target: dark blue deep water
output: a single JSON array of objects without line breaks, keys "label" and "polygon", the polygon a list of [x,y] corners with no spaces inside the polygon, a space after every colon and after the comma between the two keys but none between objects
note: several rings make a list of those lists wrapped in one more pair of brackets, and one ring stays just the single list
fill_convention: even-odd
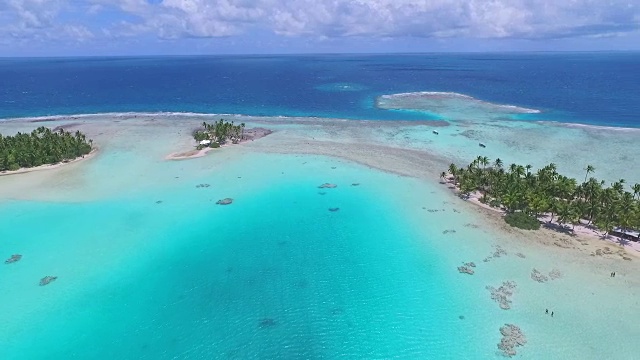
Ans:
[{"label": "dark blue deep water", "polygon": [[640,53],[569,53],[531,54],[467,54],[242,56],[117,58],[0,59],[0,118],[107,112],[152,111],[219,113],[239,113],[251,115],[272,115],[337,117],[355,119],[428,119],[419,113],[378,110],[373,104],[378,95],[417,91],[449,91],[467,94],[486,101],[523,106],[543,110],[534,119],[616,126],[640,127]]}]

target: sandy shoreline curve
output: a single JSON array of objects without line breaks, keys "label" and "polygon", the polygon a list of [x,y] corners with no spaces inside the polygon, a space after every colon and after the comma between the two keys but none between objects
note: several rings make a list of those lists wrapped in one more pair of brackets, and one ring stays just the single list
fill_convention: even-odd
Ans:
[{"label": "sandy shoreline curve", "polygon": [[94,157],[98,152],[98,148],[94,147],[89,153],[83,156],[76,158],[72,160],[60,162],[55,164],[49,164],[41,165],[36,167],[28,168],[21,168],[17,170],[11,171],[0,171],[0,176],[8,176],[28,173],[32,172],[50,170],[57,169],[66,165],[77,163],[88,160]]},{"label": "sandy shoreline curve", "polygon": [[[538,217],[542,227],[538,230],[525,230],[513,229],[533,235],[537,232],[549,234],[569,236],[579,242],[584,241],[592,242],[595,241],[600,245],[604,241],[617,250],[617,254],[624,260],[632,260],[618,251],[621,251],[640,260],[640,243],[629,241],[610,235],[605,236],[597,232],[594,228],[587,226],[583,223],[576,225],[572,229],[555,221],[551,221],[551,217],[547,214],[543,215]],[[492,207],[480,201],[482,195],[479,191],[475,191],[463,200],[480,208],[484,209],[488,216],[498,216],[501,220],[506,213],[504,210]],[[447,177],[443,183],[454,193],[459,197],[460,191],[453,185],[451,177]],[[606,250],[598,246],[591,246],[592,256],[603,256],[599,255],[605,250],[605,255],[611,255],[615,253],[606,254]]]}]

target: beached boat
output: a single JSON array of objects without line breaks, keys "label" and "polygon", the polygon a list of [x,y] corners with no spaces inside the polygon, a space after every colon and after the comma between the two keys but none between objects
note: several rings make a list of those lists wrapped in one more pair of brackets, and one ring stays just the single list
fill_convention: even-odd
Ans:
[{"label": "beached boat", "polygon": [[434,130],[433,129],[432,133],[437,135],[440,133],[438,131]]},{"label": "beached boat", "polygon": [[479,146],[483,148],[486,148],[486,145],[483,143],[479,143]]}]

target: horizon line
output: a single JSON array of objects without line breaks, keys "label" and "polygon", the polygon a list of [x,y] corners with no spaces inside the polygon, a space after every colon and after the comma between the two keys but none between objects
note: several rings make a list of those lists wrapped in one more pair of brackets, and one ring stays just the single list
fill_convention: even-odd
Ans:
[{"label": "horizon line", "polygon": [[304,53],[230,53],[208,54],[148,54],[126,55],[119,54],[109,55],[71,55],[67,56],[61,55],[6,56],[0,55],[0,59],[60,59],[83,58],[140,58],[163,57],[252,57],[267,56],[276,57],[299,56],[373,56],[396,55],[440,55],[493,54],[511,54],[515,55],[524,54],[576,54],[633,53],[640,53],[640,50],[574,50],[570,51],[556,50],[501,50],[499,51],[443,51],[421,52],[323,52],[314,53],[312,52]]}]

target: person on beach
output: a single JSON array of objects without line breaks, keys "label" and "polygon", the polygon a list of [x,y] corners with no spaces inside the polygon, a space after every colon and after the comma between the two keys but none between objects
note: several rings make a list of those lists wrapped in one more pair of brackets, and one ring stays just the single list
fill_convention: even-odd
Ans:
[{"label": "person on beach", "polygon": [[545,311],[545,314],[549,314],[549,312],[547,308]]}]

